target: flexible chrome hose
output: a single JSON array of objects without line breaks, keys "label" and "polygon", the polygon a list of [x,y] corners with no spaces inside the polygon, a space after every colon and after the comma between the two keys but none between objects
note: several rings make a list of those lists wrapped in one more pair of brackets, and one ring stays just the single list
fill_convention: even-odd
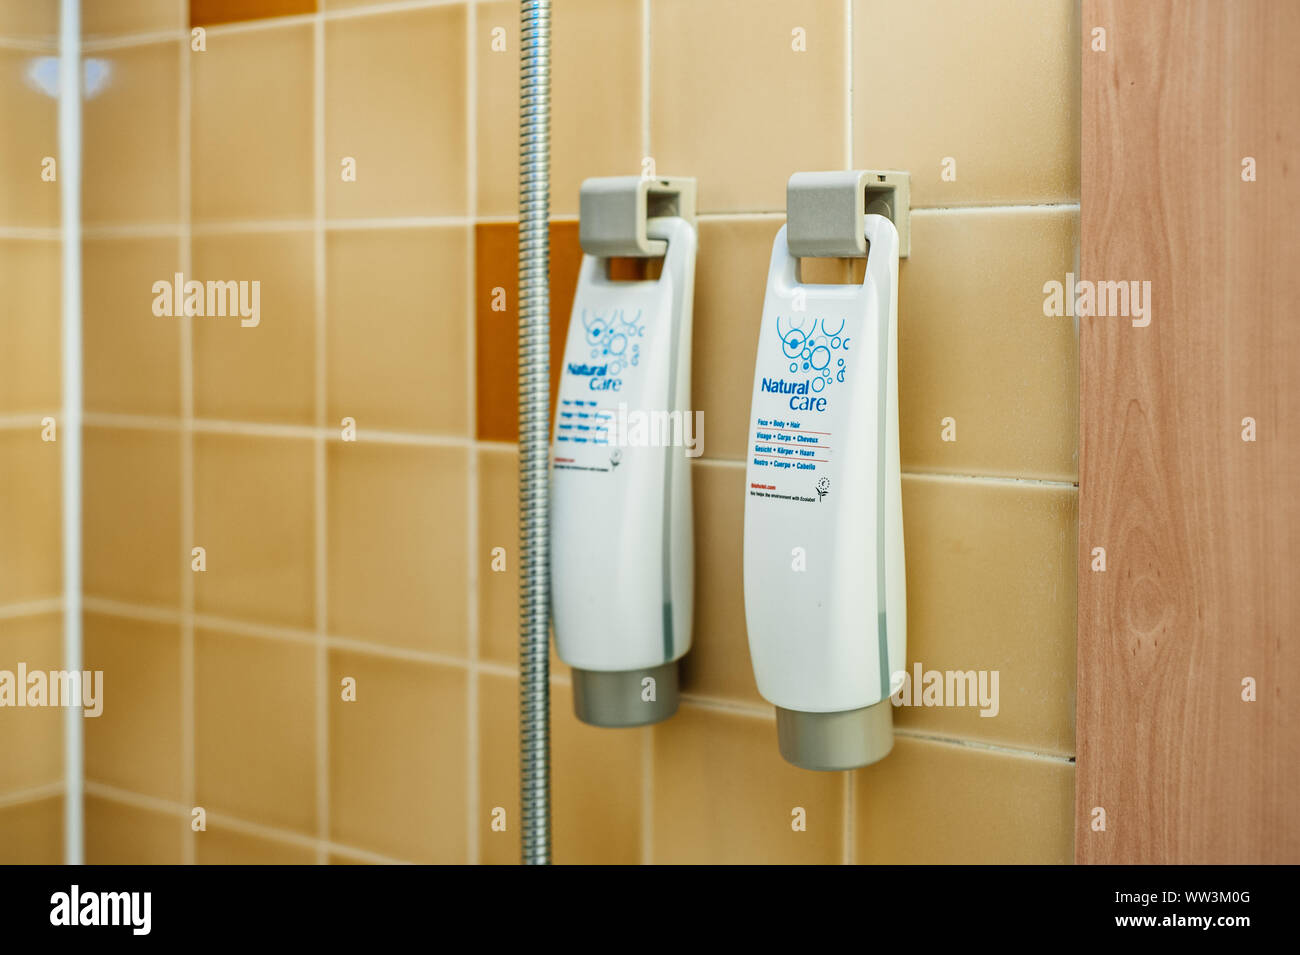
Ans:
[{"label": "flexible chrome hose", "polygon": [[520,560],[520,735],[522,862],[528,865],[550,863],[549,671],[549,487],[548,476],[550,409],[549,397],[549,248],[550,0],[521,0],[519,279],[519,354],[518,358],[520,474],[519,487],[521,555]]}]

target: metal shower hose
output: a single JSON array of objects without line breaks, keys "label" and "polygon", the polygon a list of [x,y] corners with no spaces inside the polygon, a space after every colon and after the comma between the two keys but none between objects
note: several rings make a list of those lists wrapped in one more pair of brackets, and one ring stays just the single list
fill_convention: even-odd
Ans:
[{"label": "metal shower hose", "polygon": [[520,483],[519,488],[521,554],[520,611],[520,734],[522,861],[525,865],[550,863],[549,671],[549,423],[549,242],[550,0],[521,0],[519,268],[519,351],[518,360]]}]

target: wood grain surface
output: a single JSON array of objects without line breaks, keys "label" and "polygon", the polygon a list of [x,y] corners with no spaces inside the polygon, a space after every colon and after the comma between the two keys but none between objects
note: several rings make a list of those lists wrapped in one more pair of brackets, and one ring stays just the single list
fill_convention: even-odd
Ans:
[{"label": "wood grain surface", "polygon": [[[1151,281],[1151,325],[1137,328],[1126,318],[1081,318],[1081,402],[1076,861],[1088,863],[1300,862],[1300,510],[1300,65],[1300,3],[1085,0],[1082,6],[1082,168],[1080,269],[1083,279]],[[1242,181],[1242,158],[1255,157],[1258,181]],[[1107,51],[1091,50],[1092,28],[1106,28]],[[1095,547],[1106,549],[1107,570],[1092,570]],[[1246,677],[1258,684],[1254,703],[1241,699]],[[1243,441],[1243,420],[1256,419],[1256,441]],[[1094,831],[1095,807],[1105,809],[1106,831]]]}]

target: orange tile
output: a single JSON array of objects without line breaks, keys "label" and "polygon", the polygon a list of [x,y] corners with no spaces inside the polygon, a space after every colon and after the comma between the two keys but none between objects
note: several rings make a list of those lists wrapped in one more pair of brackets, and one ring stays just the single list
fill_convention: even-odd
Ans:
[{"label": "orange tile", "polygon": [[225,23],[313,13],[317,10],[316,0],[189,0],[189,21],[191,26],[207,26]]},{"label": "orange tile", "polygon": [[181,637],[179,626],[87,612],[84,617],[84,667],[103,672],[104,700],[102,716],[84,721],[85,774],[88,780],[132,792],[177,801],[183,792],[181,719],[182,705]]},{"label": "orange tile", "polygon": [[[478,223],[475,228],[475,274],[477,437],[481,440],[518,441],[518,229],[515,223]],[[582,257],[576,221],[556,221],[550,225],[550,343],[551,399],[553,407],[558,385],[566,336]],[[505,310],[493,311],[494,290],[499,288],[505,291]]]}]

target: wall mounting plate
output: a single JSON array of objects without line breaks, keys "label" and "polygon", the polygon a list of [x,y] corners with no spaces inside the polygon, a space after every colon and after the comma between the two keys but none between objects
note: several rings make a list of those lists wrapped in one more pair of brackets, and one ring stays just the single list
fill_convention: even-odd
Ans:
[{"label": "wall mounting plate", "polygon": [[620,177],[588,178],[580,188],[579,238],[583,252],[599,257],[657,257],[666,254],[666,241],[647,238],[648,219],[671,216],[681,217],[696,226],[696,179],[688,177],[655,177],[627,176]]},{"label": "wall mounting plate", "polygon": [[863,218],[869,212],[886,216],[894,223],[899,237],[899,257],[904,258],[910,254],[910,178],[908,172],[883,170],[840,171],[796,173],[788,180],[786,242],[791,254],[797,257],[862,257],[867,254]]}]

